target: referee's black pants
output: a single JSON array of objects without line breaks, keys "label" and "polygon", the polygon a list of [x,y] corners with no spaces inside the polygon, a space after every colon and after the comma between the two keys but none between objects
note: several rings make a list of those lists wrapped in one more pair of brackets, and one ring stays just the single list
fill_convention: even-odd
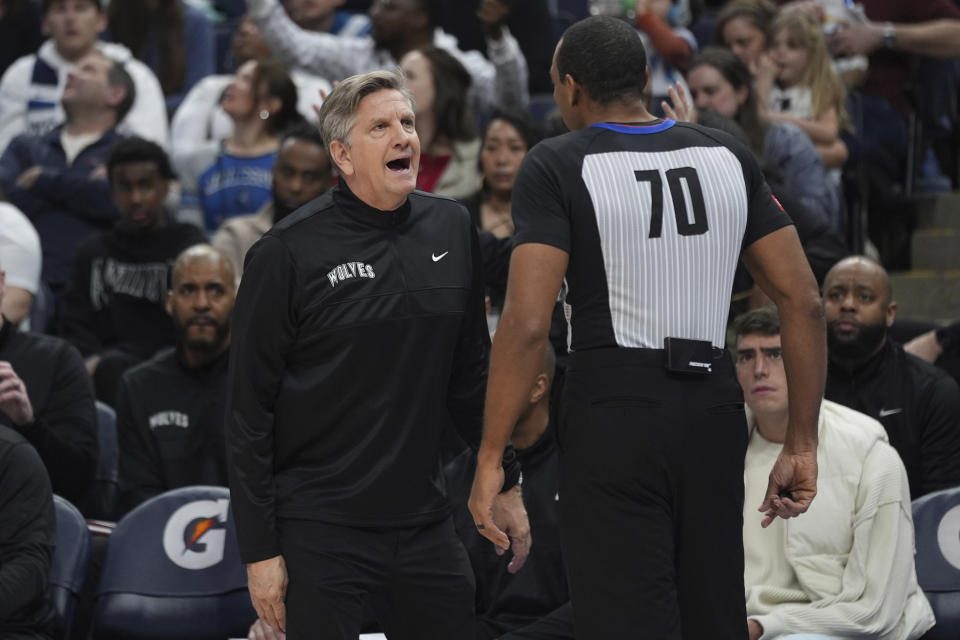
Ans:
[{"label": "referee's black pants", "polygon": [[281,551],[285,561],[289,579],[286,598],[287,636],[290,640],[356,640],[365,620],[375,620],[391,640],[470,640],[474,634],[474,578],[468,556],[455,532],[452,519],[448,518],[439,523],[416,527],[389,529],[366,529],[342,526],[307,520],[279,520]]},{"label": "referee's black pants", "polygon": [[742,393],[737,385],[731,360],[718,352],[711,376],[689,378],[665,372],[661,350],[603,349],[575,353],[571,357],[565,386],[559,437],[561,452],[560,508],[564,556],[567,561],[577,640],[592,640],[616,637],[661,640],[744,640],[747,636],[743,575],[742,514],[744,489],[743,468],[747,437]]}]

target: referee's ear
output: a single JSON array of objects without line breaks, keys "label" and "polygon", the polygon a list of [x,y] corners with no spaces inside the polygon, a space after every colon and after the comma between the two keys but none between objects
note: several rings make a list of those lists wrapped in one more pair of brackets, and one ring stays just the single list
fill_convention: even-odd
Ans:
[{"label": "referee's ear", "polygon": [[576,106],[580,103],[583,95],[585,94],[580,84],[569,74],[565,74],[562,83],[566,86],[568,99],[571,107]]},{"label": "referee's ear", "polygon": [[355,170],[350,152],[350,148],[342,142],[334,139],[330,144],[330,156],[337,168],[341,176],[346,177],[353,177]]}]

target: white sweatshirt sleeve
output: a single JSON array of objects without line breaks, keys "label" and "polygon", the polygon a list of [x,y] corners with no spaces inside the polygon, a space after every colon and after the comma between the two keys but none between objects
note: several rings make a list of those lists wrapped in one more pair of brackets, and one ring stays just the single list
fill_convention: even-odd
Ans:
[{"label": "white sweatshirt sleeve", "polygon": [[387,52],[374,52],[374,43],[371,37],[348,37],[303,30],[292,21],[276,0],[247,0],[248,10],[260,29],[263,36],[274,55],[290,68],[298,68],[331,81],[337,81],[356,74],[382,68],[393,68],[397,64]]},{"label": "white sweatshirt sleeve", "polygon": [[117,128],[124,135],[136,135],[155,142],[165,149],[170,149],[169,130],[165,98],[158,80],[150,68],[138,60],[130,59],[123,64],[133,80],[136,91],[135,101],[127,115]]},{"label": "white sweatshirt sleeve", "polygon": [[221,94],[230,82],[230,75],[213,75],[205,78],[196,84],[190,90],[173,116],[171,130],[172,157],[175,165],[198,149],[207,145],[210,140],[218,140],[219,136],[213,135],[213,119],[217,111]]},{"label": "white sweatshirt sleeve", "polygon": [[28,89],[35,56],[25,56],[14,62],[6,71],[0,80],[0,151],[6,149],[12,139],[27,130],[27,119],[26,114],[28,98]]},{"label": "white sweatshirt sleeve", "polygon": [[750,617],[764,626],[763,640],[789,633],[816,633],[853,638],[898,640],[917,637],[934,623],[932,615],[916,620],[905,620],[904,615],[909,597],[923,597],[917,586],[914,561],[914,537],[907,477],[897,452],[885,443],[877,443],[865,459],[856,501],[857,509],[853,516],[854,540],[842,577],[842,588],[836,596],[804,604],[784,604],[776,607],[770,614]]}]

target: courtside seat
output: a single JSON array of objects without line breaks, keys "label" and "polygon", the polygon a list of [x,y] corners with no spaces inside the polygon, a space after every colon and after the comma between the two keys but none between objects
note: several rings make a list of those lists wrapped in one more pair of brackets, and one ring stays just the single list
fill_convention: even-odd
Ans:
[{"label": "courtside seat", "polygon": [[90,559],[90,537],[85,520],[77,508],[64,498],[53,495],[56,518],[57,543],[49,576],[50,596],[56,610],[61,619],[66,638],[71,638],[74,614],[88,570]]},{"label": "courtside seat", "polygon": [[914,501],[912,506],[916,540],[916,567],[919,584],[924,591],[933,609],[937,623],[925,636],[925,640],[955,640],[960,637],[960,488],[952,488],[926,495]]},{"label": "courtside seat", "polygon": [[202,486],[176,489],[147,500],[121,519],[110,538],[94,610],[93,636],[99,640],[160,640],[221,640],[228,637],[244,637],[256,616],[247,593],[245,567],[241,565],[227,488]]}]

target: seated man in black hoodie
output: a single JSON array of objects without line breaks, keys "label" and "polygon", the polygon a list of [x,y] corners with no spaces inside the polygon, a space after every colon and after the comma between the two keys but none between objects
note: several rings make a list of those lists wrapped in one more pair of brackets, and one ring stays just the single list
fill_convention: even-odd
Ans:
[{"label": "seated man in black hoodie", "polygon": [[115,144],[106,162],[112,200],[122,217],[111,230],[96,234],[80,245],[75,256],[63,303],[63,333],[81,352],[93,377],[98,399],[110,404],[114,403],[117,381],[126,369],[151,357],[157,350],[173,344],[173,332],[164,309],[170,263],[187,247],[206,240],[197,227],[173,221],[163,206],[173,174],[167,154],[157,144],[138,138],[130,138]]},{"label": "seated man in black hoodie", "polygon": [[568,601],[569,597],[559,535],[559,453],[553,431],[549,426],[551,388],[556,365],[554,350],[547,346],[539,373],[528,397],[528,403],[513,433],[512,442],[523,470],[522,481],[523,495],[535,543],[522,571],[518,571],[513,559],[496,551],[479,533],[466,505],[476,468],[476,454],[468,448],[447,464],[444,470],[449,492],[456,507],[454,521],[458,535],[467,549],[476,579],[476,640],[486,640],[525,626],[550,613]]},{"label": "seated man in black hoodie", "polygon": [[[76,504],[82,498],[94,475],[98,454],[95,406],[93,392],[80,355],[77,350],[61,339],[45,335],[22,332],[0,314],[0,424],[18,432],[33,445],[47,469],[54,492]],[[5,274],[0,267],[0,304],[4,298]],[[4,558],[0,556],[0,571],[4,570]],[[3,525],[3,514],[0,514],[0,529]]]},{"label": "seated man in black hoodie", "polygon": [[207,244],[187,248],[175,261],[166,307],[176,334],[176,347],[161,351],[152,359],[127,371],[121,379],[117,399],[117,422],[120,456],[120,509],[125,512],[151,497],[171,489],[192,485],[227,485],[224,436],[224,409],[231,316],[235,300],[235,275],[230,260],[221,252]]},{"label": "seated man in black hoodie", "polygon": [[0,636],[6,640],[52,640],[55,636],[56,614],[48,594],[48,576],[53,558],[56,534],[56,523],[50,481],[36,450],[18,433],[0,424]]}]

